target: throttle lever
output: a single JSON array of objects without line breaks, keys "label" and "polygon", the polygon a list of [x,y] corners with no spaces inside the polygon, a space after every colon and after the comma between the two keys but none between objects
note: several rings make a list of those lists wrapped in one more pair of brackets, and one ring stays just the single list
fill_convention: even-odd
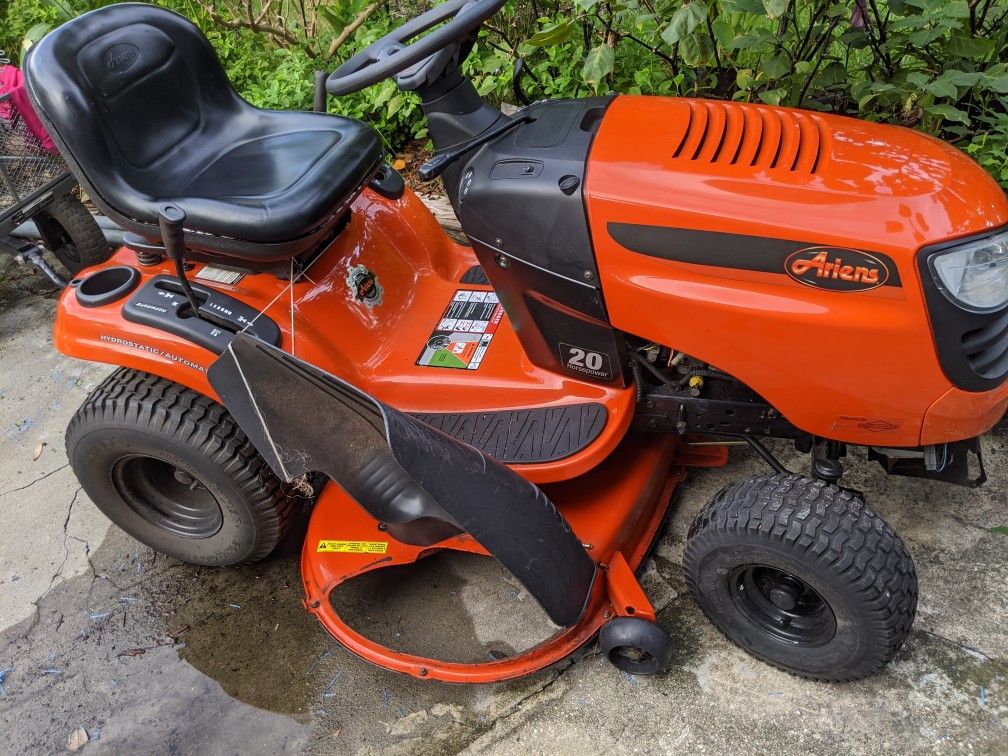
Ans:
[{"label": "throttle lever", "polygon": [[447,167],[468,152],[500,136],[510,130],[524,123],[535,121],[537,119],[530,115],[523,115],[473,138],[453,148],[434,155],[431,159],[423,163],[418,169],[417,174],[419,179],[424,182],[430,181],[441,175]]}]

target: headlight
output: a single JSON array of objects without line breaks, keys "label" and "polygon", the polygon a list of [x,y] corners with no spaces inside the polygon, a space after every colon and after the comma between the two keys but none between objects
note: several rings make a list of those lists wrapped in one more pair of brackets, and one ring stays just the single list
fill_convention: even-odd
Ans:
[{"label": "headlight", "polygon": [[971,242],[933,256],[930,260],[930,265],[939,288],[946,296],[959,306],[972,311],[991,311],[1008,305],[1008,231],[988,238]]}]

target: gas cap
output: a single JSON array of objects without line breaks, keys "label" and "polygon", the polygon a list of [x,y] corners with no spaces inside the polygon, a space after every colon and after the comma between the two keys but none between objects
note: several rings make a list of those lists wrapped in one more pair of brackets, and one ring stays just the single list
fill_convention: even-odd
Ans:
[{"label": "gas cap", "polygon": [[559,179],[558,185],[561,191],[568,196],[573,194],[578,188],[580,184],[580,179],[574,175],[565,175]]}]

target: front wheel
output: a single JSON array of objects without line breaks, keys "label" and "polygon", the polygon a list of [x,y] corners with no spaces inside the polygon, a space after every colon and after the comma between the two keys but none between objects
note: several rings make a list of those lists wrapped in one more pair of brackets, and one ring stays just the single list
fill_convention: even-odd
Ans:
[{"label": "front wheel", "polygon": [[794,474],[754,475],[724,488],[699,513],[691,526],[684,554],[684,572],[689,589],[704,613],[727,637],[749,653],[787,672],[817,680],[844,681],[864,678],[882,668],[899,650],[913,622],[917,598],[917,580],[911,556],[891,527],[867,506],[859,493]]}]

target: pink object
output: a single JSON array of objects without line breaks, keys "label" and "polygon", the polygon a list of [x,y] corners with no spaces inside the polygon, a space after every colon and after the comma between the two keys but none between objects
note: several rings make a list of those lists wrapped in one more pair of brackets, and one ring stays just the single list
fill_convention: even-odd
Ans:
[{"label": "pink object", "polygon": [[1,65],[0,70],[0,94],[11,93],[10,99],[0,103],[0,118],[10,121],[15,112],[20,115],[24,123],[47,153],[56,153],[56,148],[51,138],[45,129],[31,103],[24,85],[24,75],[15,65]]}]

